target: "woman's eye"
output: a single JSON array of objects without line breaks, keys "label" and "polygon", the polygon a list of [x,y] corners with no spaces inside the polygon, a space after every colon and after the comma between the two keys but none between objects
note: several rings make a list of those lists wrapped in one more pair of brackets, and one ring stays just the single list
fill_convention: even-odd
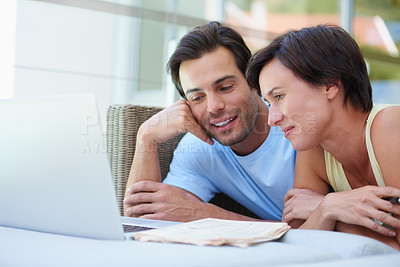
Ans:
[{"label": "woman's eye", "polygon": [[282,99],[283,97],[283,95],[275,95],[274,98],[275,99],[278,101]]}]

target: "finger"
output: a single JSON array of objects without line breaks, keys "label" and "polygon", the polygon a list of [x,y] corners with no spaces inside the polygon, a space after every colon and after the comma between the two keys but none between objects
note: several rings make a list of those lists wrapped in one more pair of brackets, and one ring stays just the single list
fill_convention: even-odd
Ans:
[{"label": "finger", "polygon": [[152,181],[139,181],[139,182],[132,184],[128,190],[128,193],[133,194],[140,192],[154,192],[158,191],[161,185],[161,183]]},{"label": "finger", "polygon": [[382,198],[383,197],[400,197],[400,189],[394,187],[388,186],[384,186],[382,187],[373,187],[375,194]]},{"label": "finger", "polygon": [[191,133],[203,141],[211,145],[213,145],[214,141],[213,140],[205,131],[193,117],[192,120],[188,121],[186,126],[185,129],[186,131]]},{"label": "finger", "polygon": [[400,215],[400,206],[399,204],[395,204],[391,210],[387,210],[393,214],[398,215]]},{"label": "finger", "polygon": [[284,199],[285,205],[287,201],[291,199],[294,195],[296,191],[295,189],[289,189],[287,193],[284,198]]},{"label": "finger", "polygon": [[288,213],[283,216],[282,217],[282,221],[288,223],[289,223],[295,219],[295,216],[292,215],[294,214],[290,212]]},{"label": "finger", "polygon": [[141,193],[136,193],[129,196],[125,198],[123,202],[125,205],[132,206],[143,204],[152,203],[154,203],[155,198],[154,197],[154,193],[140,192]]},{"label": "finger", "polygon": [[137,217],[145,215],[154,213],[154,211],[153,204],[142,204],[134,206],[133,206],[126,209],[126,215],[129,217]]},{"label": "finger", "polygon": [[292,205],[292,204],[294,200],[293,196],[289,197],[291,198],[286,198],[285,196],[284,205],[285,208],[291,205]]},{"label": "finger", "polygon": [[138,217],[143,219],[158,220],[167,220],[172,221],[175,219],[173,218],[166,217],[166,214],[162,213],[154,213],[150,214],[146,214]]},{"label": "finger", "polygon": [[375,216],[373,218],[378,221],[378,223],[379,225],[379,222],[384,223],[391,226],[395,228],[400,228],[400,220],[396,218],[385,212],[381,211],[377,211]]},{"label": "finger", "polygon": [[365,218],[367,219],[362,219],[360,225],[370,229],[376,232],[386,236],[395,236],[396,234],[394,231],[382,225],[382,223],[375,221],[371,219]]},{"label": "finger", "polygon": [[286,210],[287,209],[285,209],[282,216],[282,221],[289,223],[292,219],[293,221],[293,216],[291,216],[291,212]]},{"label": "finger", "polygon": [[190,132],[203,141],[211,145],[215,144],[214,143],[213,139],[210,137],[197,121],[192,112],[190,106],[186,101],[185,104],[185,108],[187,108],[187,112],[186,114],[188,115],[185,119],[184,129],[183,132]]}]

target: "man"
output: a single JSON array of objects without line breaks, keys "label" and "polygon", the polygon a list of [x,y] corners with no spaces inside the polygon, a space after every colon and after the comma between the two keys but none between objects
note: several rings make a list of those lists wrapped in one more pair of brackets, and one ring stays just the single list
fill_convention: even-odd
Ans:
[{"label": "man", "polygon": [[[170,59],[168,65],[174,84],[184,100],[180,100],[143,123],[138,132],[136,149],[124,201],[126,216],[177,221],[189,221],[208,217],[228,219],[251,220],[251,218],[225,210],[207,202],[218,192],[223,192],[263,219],[270,220],[281,220],[284,196],[293,185],[295,157],[296,153],[279,129],[267,125],[268,108],[259,94],[248,86],[245,77],[245,69],[251,54],[240,35],[232,29],[222,26],[217,22],[211,22],[203,26],[197,27],[183,37]],[[183,137],[174,154],[169,173],[162,184],[157,154],[157,145],[183,132],[189,132]]]}]

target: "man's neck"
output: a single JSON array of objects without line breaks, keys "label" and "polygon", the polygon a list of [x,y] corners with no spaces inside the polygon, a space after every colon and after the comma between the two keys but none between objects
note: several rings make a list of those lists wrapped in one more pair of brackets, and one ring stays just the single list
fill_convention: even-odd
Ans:
[{"label": "man's neck", "polygon": [[257,101],[259,106],[259,110],[255,125],[254,127],[247,137],[241,142],[234,145],[230,146],[231,148],[237,155],[242,156],[248,155],[252,153],[260,147],[264,142],[267,138],[270,131],[270,127],[268,124],[268,115],[269,111],[267,105],[262,101],[261,97],[257,97]]}]

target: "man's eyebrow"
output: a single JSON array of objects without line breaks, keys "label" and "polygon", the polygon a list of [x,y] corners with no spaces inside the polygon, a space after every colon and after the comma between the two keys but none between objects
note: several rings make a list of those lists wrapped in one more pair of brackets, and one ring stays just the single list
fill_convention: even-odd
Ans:
[{"label": "man's eyebrow", "polygon": [[235,80],[236,76],[234,75],[227,75],[219,79],[216,80],[216,82],[215,80],[213,84],[214,86],[217,85],[217,84],[222,82],[228,79],[232,79],[233,77]]},{"label": "man's eyebrow", "polygon": [[[234,75],[227,75],[223,77],[218,79],[217,80],[213,82],[213,86],[215,86],[220,83],[228,79],[236,79],[236,76]],[[200,91],[202,91],[202,89],[198,88],[191,88],[193,89],[188,89],[185,93],[185,95],[189,95],[188,94]]]},{"label": "man's eyebrow", "polygon": [[199,88],[191,88],[193,89],[188,89],[185,93],[185,95],[189,95],[188,94],[200,91],[203,91]]}]

